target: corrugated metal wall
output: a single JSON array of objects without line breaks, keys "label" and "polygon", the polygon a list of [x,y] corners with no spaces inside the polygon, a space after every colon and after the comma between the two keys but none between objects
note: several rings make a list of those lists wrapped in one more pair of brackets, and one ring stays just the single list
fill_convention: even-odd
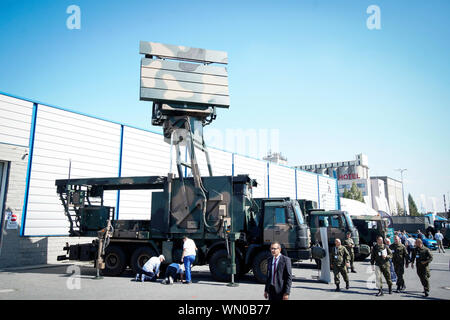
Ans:
[{"label": "corrugated metal wall", "polygon": [[[67,179],[69,172],[69,162],[71,162],[70,178],[99,177],[110,177],[118,175],[121,128],[120,125],[74,113],[45,106],[38,105],[35,129],[33,157],[30,177],[28,203],[25,226],[25,235],[63,235],[67,233],[68,223],[64,215],[61,215],[61,203],[56,192],[55,179]],[[116,206],[116,200],[117,192],[107,192],[105,196],[105,205]]]},{"label": "corrugated metal wall", "polygon": [[19,146],[29,146],[30,133],[33,109],[33,103],[3,95],[0,95],[0,143],[2,143]]},{"label": "corrugated metal wall", "polygon": [[[67,179],[69,172],[69,161],[71,161],[71,178],[96,177],[166,175],[170,168],[170,145],[164,142],[162,135],[58,108],[14,98],[0,94],[0,143],[34,147],[30,152],[29,170],[24,198],[26,203],[23,214],[22,236],[68,235],[68,223],[61,204],[56,193],[55,179]],[[311,173],[224,151],[210,148],[210,157],[214,175],[248,174],[259,183],[254,192],[254,197],[287,197],[317,201],[323,209],[337,209],[336,179],[330,178]],[[110,191],[105,197],[105,204],[115,207],[119,219],[149,219],[151,207],[151,191]],[[205,155],[200,152],[197,156],[202,175],[208,175]],[[175,154],[173,154],[172,172],[177,174],[175,163]],[[182,147],[181,152],[183,161],[186,156],[186,150]]]}]

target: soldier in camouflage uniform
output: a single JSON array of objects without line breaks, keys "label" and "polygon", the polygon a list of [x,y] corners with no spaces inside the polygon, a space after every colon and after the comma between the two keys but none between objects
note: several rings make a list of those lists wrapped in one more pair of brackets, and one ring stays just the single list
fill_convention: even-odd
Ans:
[{"label": "soldier in camouflage uniform", "polygon": [[404,266],[408,267],[410,260],[409,255],[407,251],[405,246],[401,242],[400,238],[397,234],[394,238],[394,243],[390,247],[393,256],[392,259],[394,265],[394,269],[397,276],[397,293],[402,291],[406,288],[405,283],[403,278],[404,270]]},{"label": "soldier in camouflage uniform", "polygon": [[373,246],[371,254],[371,264],[373,269],[376,273],[377,286],[379,291],[376,295],[380,296],[384,295],[382,287],[382,274],[386,280],[389,290],[389,294],[393,293],[392,292],[392,282],[390,272],[390,263],[389,261],[392,257],[392,253],[388,246],[383,243],[383,239],[380,235],[377,239],[377,243]]},{"label": "soldier in camouflage uniform", "polygon": [[346,248],[341,245],[341,241],[337,238],[335,241],[335,248],[332,248],[331,257],[331,265],[333,270],[336,289],[335,291],[340,291],[340,283],[339,274],[342,274],[343,279],[346,283],[346,289],[350,288],[349,287],[349,280],[347,272],[347,268],[349,264],[350,255]]},{"label": "soldier in camouflage uniform", "polygon": [[414,262],[416,262],[417,268],[417,273],[424,288],[424,294],[426,298],[429,294],[430,287],[429,280],[430,276],[429,265],[433,258],[431,253],[429,249],[424,246],[421,239],[416,239],[416,246],[413,252],[411,262],[411,267],[414,268]]},{"label": "soldier in camouflage uniform", "polygon": [[349,253],[350,257],[350,268],[352,273],[356,273],[353,263],[354,263],[354,256],[355,258],[354,251],[354,242],[352,238],[351,237],[351,232],[349,232],[347,233],[347,237],[344,241],[343,244]]}]

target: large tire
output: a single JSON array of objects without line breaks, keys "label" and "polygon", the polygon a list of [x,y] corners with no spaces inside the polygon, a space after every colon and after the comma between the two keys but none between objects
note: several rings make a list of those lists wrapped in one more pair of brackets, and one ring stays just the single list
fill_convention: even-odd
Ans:
[{"label": "large tire", "polygon": [[[218,281],[223,282],[231,281],[231,275],[227,273],[227,267],[229,266],[228,261],[228,255],[226,249],[220,249],[213,253],[208,263],[211,274],[214,280]],[[236,265],[236,273],[235,278],[240,274],[240,260],[236,257],[235,261]]]},{"label": "large tire", "polygon": [[140,270],[149,259],[154,256],[157,256],[157,252],[152,248],[147,246],[138,246],[134,251],[131,256],[130,262],[130,266],[133,271],[134,274],[139,273]]},{"label": "large tire", "polygon": [[259,283],[265,283],[267,279],[267,260],[272,256],[270,252],[265,250],[260,252],[254,257],[253,262],[253,272],[254,276]]},{"label": "large tire", "polygon": [[368,256],[369,258],[370,254],[360,254],[356,256],[355,254],[355,261],[365,261]]},{"label": "large tire", "polygon": [[251,266],[249,265],[247,265],[242,262],[240,262],[240,266],[239,275],[241,277],[245,275],[251,270]]},{"label": "large tire", "polygon": [[105,264],[105,269],[102,270],[102,274],[108,276],[117,276],[121,274],[125,269],[127,265],[126,256],[125,252],[120,246],[114,245],[109,245],[105,250],[105,256],[104,260]]}]

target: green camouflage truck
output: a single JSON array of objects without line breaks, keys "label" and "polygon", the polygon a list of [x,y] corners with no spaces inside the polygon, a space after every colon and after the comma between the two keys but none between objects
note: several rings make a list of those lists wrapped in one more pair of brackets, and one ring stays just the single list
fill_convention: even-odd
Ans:
[{"label": "green camouflage truck", "polygon": [[[310,233],[297,201],[286,198],[271,199],[267,198],[252,199],[251,190],[257,183],[246,175],[232,176],[202,177],[205,188],[215,192],[209,195],[204,213],[198,203],[203,200],[195,194],[195,186],[192,178],[185,178],[182,185],[179,180],[160,176],[140,177],[76,179],[64,179],[56,181],[57,189],[64,206],[70,208],[71,236],[96,236],[106,228],[109,219],[113,228],[104,250],[102,275],[119,276],[129,266],[135,274],[150,257],[162,254],[166,257],[165,263],[180,262],[182,253],[182,236],[187,235],[194,240],[198,248],[198,253],[194,264],[201,265],[208,264],[213,278],[219,281],[228,281],[231,274],[242,275],[252,270],[257,281],[264,282],[266,277],[267,259],[270,255],[270,242],[279,241],[284,253],[296,261],[311,259]],[[105,191],[116,190],[142,190],[145,189],[162,190],[153,192],[151,216],[150,220],[114,220],[114,208],[102,205]],[[98,240],[91,243],[66,246],[67,255],[59,256],[58,260],[96,261],[100,245]],[[187,213],[184,217],[174,208],[180,208],[184,202],[184,191],[196,201],[189,201]],[[231,241],[235,247],[235,267],[232,267],[231,254]]]},{"label": "green camouflage truck", "polygon": [[384,238],[389,238],[392,244],[394,241],[394,232],[393,228],[389,228],[389,223],[386,219],[379,216],[370,215],[362,215],[358,216],[352,216],[352,220],[354,225],[357,229],[359,233],[360,243],[372,247],[376,241],[377,237],[381,236]]},{"label": "green camouflage truck", "polygon": [[355,227],[350,216],[346,211],[334,210],[327,211],[323,210],[313,210],[309,212],[308,220],[308,224],[310,228],[312,244],[321,243],[320,230],[321,227],[326,227],[329,247],[330,248],[334,247],[335,239],[340,239],[342,243],[346,238],[347,232],[351,232],[351,237],[355,244],[354,253],[355,251],[355,260],[363,260],[370,255],[370,248],[365,244],[361,244],[358,231]]},{"label": "green camouflage truck", "polygon": [[[140,101],[152,101],[152,124],[163,128],[164,141],[170,145],[170,152],[175,151],[177,174],[171,172],[163,176],[125,177],[75,179],[56,179],[57,191],[70,225],[70,236],[99,237],[91,243],[65,246],[66,255],[61,255],[58,259],[94,261],[98,272],[108,276],[120,275],[128,266],[135,272],[152,256],[163,254],[166,258],[165,263],[180,262],[182,254],[182,239],[185,235],[194,240],[198,248],[195,264],[200,265],[208,264],[213,278],[220,281],[234,280],[234,276],[244,274],[251,270],[258,281],[265,282],[270,242],[279,241],[284,252],[295,260],[308,259],[311,255],[309,230],[302,216],[297,201],[288,198],[266,199],[253,199],[252,192],[257,183],[247,175],[214,176],[207,147],[203,137],[203,127],[216,120],[216,108],[229,109],[228,72],[224,65],[228,63],[226,52],[140,41],[141,65],[141,79]],[[115,207],[104,206],[104,193],[110,190],[152,190],[151,211],[147,220],[115,220]],[[197,151],[205,155],[208,175],[201,175],[196,155]],[[186,157],[181,157],[182,147],[186,152]]]}]

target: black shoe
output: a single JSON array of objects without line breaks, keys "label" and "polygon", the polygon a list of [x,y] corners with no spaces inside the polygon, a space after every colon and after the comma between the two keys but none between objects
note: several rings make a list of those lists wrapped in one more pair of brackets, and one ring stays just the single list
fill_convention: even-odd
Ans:
[{"label": "black shoe", "polygon": [[429,295],[428,291],[425,291],[424,293],[425,297],[428,297]]},{"label": "black shoe", "polygon": [[358,273],[353,269],[350,271],[353,273]]},{"label": "black shoe", "polygon": [[337,285],[336,286],[335,292],[340,292],[341,290],[340,291],[340,287],[341,286]]},{"label": "black shoe", "polygon": [[382,289],[379,289],[378,294],[377,292],[376,296],[383,296],[384,294]]},{"label": "black shoe", "polygon": [[349,289],[349,282],[347,282],[346,285],[346,289]]},{"label": "black shoe", "polygon": [[392,287],[391,286],[387,289],[389,290],[388,293],[391,294],[392,294]]}]

